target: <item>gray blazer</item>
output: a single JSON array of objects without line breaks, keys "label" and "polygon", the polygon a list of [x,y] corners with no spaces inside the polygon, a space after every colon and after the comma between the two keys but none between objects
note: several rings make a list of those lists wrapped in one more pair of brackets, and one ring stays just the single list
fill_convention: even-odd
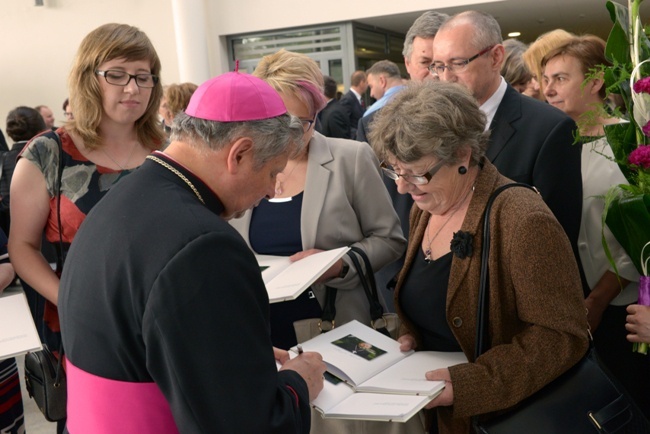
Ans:
[{"label": "gray blazer", "polygon": [[[360,247],[366,252],[375,271],[399,258],[405,250],[406,244],[398,219],[381,177],[378,160],[370,147],[365,143],[344,139],[327,138],[316,131],[309,144],[307,173],[301,213],[301,226],[302,246],[304,250],[314,248],[326,250],[353,245]],[[347,255],[344,259],[350,266],[350,270],[344,278],[333,278],[326,285],[339,289],[336,300],[336,322],[339,326],[353,319],[370,324],[369,306],[358,276]],[[250,209],[239,219],[230,222],[239,232],[250,246],[249,229],[251,214]],[[322,307],[325,291],[325,285],[314,285],[313,289]]]}]

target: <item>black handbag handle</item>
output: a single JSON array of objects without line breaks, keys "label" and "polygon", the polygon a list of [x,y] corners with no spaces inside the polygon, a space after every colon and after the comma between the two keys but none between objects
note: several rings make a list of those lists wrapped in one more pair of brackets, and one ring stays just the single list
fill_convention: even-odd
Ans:
[{"label": "black handbag handle", "polygon": [[[350,258],[354,267],[356,270],[369,303],[371,322],[372,327],[376,330],[390,337],[390,335],[383,319],[384,310],[379,300],[373,269],[370,261],[365,251],[359,247],[351,246],[347,254]],[[336,314],[335,303],[337,288],[326,287],[325,301],[321,318],[323,322],[328,321],[332,324],[332,328],[334,328],[334,318]],[[364,267],[359,260],[359,256],[363,262]]]},{"label": "black handbag handle", "polygon": [[499,187],[493,192],[487,202],[483,219],[483,244],[481,256],[480,279],[477,313],[477,318],[475,352],[475,359],[489,349],[489,338],[488,334],[489,314],[489,270],[488,266],[490,243],[490,214],[492,205],[498,195],[505,190],[512,187],[525,187],[539,194],[536,188],[524,183],[511,183]]}]

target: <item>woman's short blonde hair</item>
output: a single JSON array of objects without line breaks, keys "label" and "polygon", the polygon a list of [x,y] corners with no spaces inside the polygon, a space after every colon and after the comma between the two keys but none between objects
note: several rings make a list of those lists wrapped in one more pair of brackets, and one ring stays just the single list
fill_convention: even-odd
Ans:
[{"label": "woman's short blonde hair", "polygon": [[187,83],[175,84],[171,84],[164,89],[164,97],[166,100],[167,109],[171,112],[172,116],[175,116],[186,109],[193,94],[196,90],[198,86],[194,83],[186,82]]},{"label": "woman's short blonde hair", "polygon": [[542,59],[551,51],[565,44],[575,37],[575,35],[562,29],[555,29],[539,36],[536,41],[529,45],[528,49],[523,54],[523,58],[529,71],[532,73],[533,77],[538,83],[540,87],[540,99],[545,100],[542,78],[543,71],[542,66]]},{"label": "woman's short blonde hair", "polygon": [[264,56],[254,71],[254,75],[264,80],[274,88],[278,93],[297,97],[309,107],[310,116],[314,117],[325,106],[327,102],[323,93],[324,85],[323,75],[317,63],[307,55],[287,51],[283,49],[273,54]]},{"label": "woman's short blonde hair", "polygon": [[446,161],[448,165],[456,164],[462,156],[464,151],[471,151],[470,166],[480,163],[487,147],[489,135],[485,130],[486,118],[475,99],[466,88],[458,84],[439,81],[411,82],[393,97],[389,103],[377,112],[369,136],[369,141],[378,157],[383,160],[395,157],[399,162],[410,163],[417,161],[426,156],[434,156],[440,161]]},{"label": "woman's short blonde hair", "polygon": [[[65,128],[79,135],[88,149],[95,149],[103,145],[102,139],[99,134],[99,126],[103,115],[102,94],[99,84],[99,77],[95,72],[102,63],[115,59],[124,59],[128,61],[146,60],[150,62],[151,74],[160,77],[161,63],[151,42],[144,32],[133,26],[112,23],[103,25],[89,33],[83,40],[77,52],[68,81],[70,96],[70,103],[74,109],[74,119],[67,123]],[[152,90],[146,111],[142,117],[136,121],[135,126],[140,143],[150,149],[158,149],[163,142],[163,133],[158,117],[158,109],[163,90],[159,79]]]}]

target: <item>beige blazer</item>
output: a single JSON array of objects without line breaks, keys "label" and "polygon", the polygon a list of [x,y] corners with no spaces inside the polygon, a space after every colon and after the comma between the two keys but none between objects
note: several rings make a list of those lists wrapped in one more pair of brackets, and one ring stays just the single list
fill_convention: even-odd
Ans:
[{"label": "beige blazer", "polygon": [[[326,250],[355,244],[366,252],[375,271],[399,258],[405,250],[406,244],[398,219],[389,196],[382,180],[378,161],[372,150],[366,143],[343,139],[328,138],[316,132],[309,144],[307,173],[301,213],[301,233],[303,250],[314,248]],[[347,255],[344,259],[350,266],[350,270],[344,278],[333,278],[326,285],[339,289],[336,300],[336,324],[341,325],[353,319],[370,324],[369,306],[358,276]],[[231,224],[236,228],[250,246],[249,228],[252,211],[248,210],[240,219],[231,220]],[[314,285],[315,293],[322,307],[324,301],[325,285]]]}]

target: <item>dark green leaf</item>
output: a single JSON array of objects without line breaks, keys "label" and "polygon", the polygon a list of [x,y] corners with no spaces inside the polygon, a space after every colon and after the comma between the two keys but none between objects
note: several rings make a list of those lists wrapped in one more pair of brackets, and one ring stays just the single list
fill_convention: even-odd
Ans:
[{"label": "dark green leaf", "polygon": [[629,43],[627,30],[629,25],[629,14],[626,6],[608,0],[607,5],[613,24],[612,29],[607,40],[605,53],[607,58],[612,62],[617,61],[624,64],[629,62],[630,58]]},{"label": "dark green leaf", "polygon": [[646,195],[627,195],[623,194],[610,203],[607,211],[606,220],[607,225],[617,240],[629,255],[637,270],[641,273],[641,262],[640,257],[642,248],[650,239],[650,196]]}]

